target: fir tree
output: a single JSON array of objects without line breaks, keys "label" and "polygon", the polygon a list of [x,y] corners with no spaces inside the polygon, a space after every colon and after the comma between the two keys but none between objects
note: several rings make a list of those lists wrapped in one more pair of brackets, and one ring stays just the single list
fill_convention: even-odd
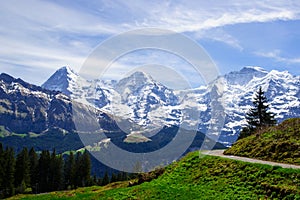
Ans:
[{"label": "fir tree", "polygon": [[91,163],[90,156],[87,150],[85,150],[83,154],[81,159],[80,160],[81,171],[82,181],[82,186],[86,186],[90,185],[91,179]]},{"label": "fir tree", "polygon": [[39,171],[39,185],[38,192],[46,192],[50,191],[49,184],[50,173],[49,169],[51,157],[50,158],[50,154],[48,150],[43,150],[41,154],[39,160],[39,167],[38,165]]},{"label": "fir tree", "polygon": [[53,191],[59,190],[63,189],[63,160],[61,155],[56,155],[56,153],[55,149],[54,149],[51,155],[50,164],[49,175],[50,190]]},{"label": "fir tree", "polygon": [[113,172],[112,174],[110,183],[111,182],[112,183],[117,181],[117,177]]},{"label": "fir tree", "polygon": [[274,125],[276,124],[276,120],[274,118],[274,114],[269,111],[269,107],[267,99],[264,92],[263,92],[261,86],[257,92],[256,92],[253,103],[253,108],[250,109],[246,114],[247,126],[242,130],[240,134],[239,139],[246,137],[252,134],[255,130],[260,129],[264,127]]},{"label": "fir tree", "polygon": [[17,155],[15,173],[15,187],[18,188],[18,192],[23,193],[27,187],[30,187],[30,164],[28,152],[27,148],[23,148],[23,150]]},{"label": "fir tree", "polygon": [[102,180],[101,185],[103,186],[109,184],[109,176],[107,171],[106,171]]},{"label": "fir tree", "polygon": [[67,159],[65,165],[64,170],[65,186],[67,188],[73,188],[75,185],[76,170],[75,161],[74,155],[72,151],[71,150],[70,154]]},{"label": "fir tree", "polygon": [[75,172],[76,176],[74,177],[75,181],[74,179],[74,185],[76,189],[78,187],[81,186],[82,182],[81,170],[82,168],[80,164],[81,160],[82,153],[81,152],[77,152],[75,158]]},{"label": "fir tree", "polygon": [[37,193],[37,187],[36,189],[38,182],[38,157],[34,149],[35,148],[31,148],[29,152],[30,169],[30,178],[31,186],[33,193]]},{"label": "fir tree", "polygon": [[15,164],[15,160],[14,151],[12,148],[6,148],[3,158],[4,162],[3,169],[4,169],[3,183],[3,196],[6,197],[11,196],[15,194],[14,181]]}]

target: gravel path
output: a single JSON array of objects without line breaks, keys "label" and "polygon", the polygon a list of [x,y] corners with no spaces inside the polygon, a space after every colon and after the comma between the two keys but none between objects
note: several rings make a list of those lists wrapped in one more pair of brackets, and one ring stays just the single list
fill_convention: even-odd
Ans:
[{"label": "gravel path", "polygon": [[273,166],[279,166],[285,168],[287,168],[300,169],[300,166],[296,165],[280,163],[268,161],[260,160],[251,158],[228,155],[225,155],[223,154],[224,150],[212,150],[210,151],[203,151],[202,154],[214,156],[217,156],[231,159],[236,160],[244,161],[245,162],[256,163],[265,164]]}]

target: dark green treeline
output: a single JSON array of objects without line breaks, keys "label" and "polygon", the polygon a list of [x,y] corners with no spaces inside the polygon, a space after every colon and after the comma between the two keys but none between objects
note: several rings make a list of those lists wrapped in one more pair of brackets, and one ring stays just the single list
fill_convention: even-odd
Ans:
[{"label": "dark green treeline", "polygon": [[61,154],[57,154],[54,149],[51,153],[48,149],[38,153],[32,148],[28,151],[28,149],[24,148],[16,156],[13,149],[8,147],[4,149],[2,144],[0,142],[0,199],[20,193],[33,193],[33,194],[53,191],[71,189],[79,187],[84,187],[94,185],[105,185],[111,182],[119,181],[128,179],[127,173],[119,173],[118,175],[112,174],[111,180],[106,172],[105,175],[102,179],[95,176],[91,177],[91,162],[90,155],[86,149],[83,153],[79,152],[75,153],[71,152],[68,156],[62,156]]}]

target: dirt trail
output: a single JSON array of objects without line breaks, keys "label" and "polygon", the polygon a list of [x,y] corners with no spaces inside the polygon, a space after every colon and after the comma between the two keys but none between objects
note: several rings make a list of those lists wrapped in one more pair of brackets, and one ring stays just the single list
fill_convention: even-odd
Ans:
[{"label": "dirt trail", "polygon": [[260,160],[251,158],[228,155],[225,155],[223,154],[224,150],[212,150],[210,151],[203,151],[202,154],[216,156],[227,158],[235,160],[238,160],[246,162],[255,163],[265,164],[273,166],[279,166],[285,168],[287,168],[300,169],[300,166],[296,165],[280,163],[269,161]]}]

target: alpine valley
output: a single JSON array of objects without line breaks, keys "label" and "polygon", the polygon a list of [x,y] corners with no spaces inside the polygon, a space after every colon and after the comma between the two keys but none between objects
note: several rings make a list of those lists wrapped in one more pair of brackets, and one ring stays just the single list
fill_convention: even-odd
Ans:
[{"label": "alpine valley", "polygon": [[[5,74],[0,74],[0,122],[1,134],[0,141],[5,145],[11,146],[18,150],[25,146],[33,146],[38,150],[55,148],[59,152],[63,152],[80,149],[84,147],[79,138],[80,134],[73,119],[73,113],[74,109],[87,114],[77,118],[77,122],[95,121],[94,116],[102,131],[107,137],[103,138],[93,137],[87,145],[105,148],[111,143],[116,144],[127,150],[138,152],[144,152],[153,151],[164,146],[174,138],[179,127],[183,127],[187,134],[191,131],[196,131],[195,140],[187,151],[191,151],[200,147],[206,135],[209,135],[208,139],[212,141],[217,140],[213,148],[220,148],[231,145],[237,138],[241,129],[246,123],[245,114],[252,105],[252,99],[255,91],[261,86],[269,100],[271,111],[276,113],[276,118],[279,122],[292,117],[299,117],[300,109],[300,77],[291,75],[287,70],[282,72],[274,70],[269,72],[259,67],[245,67],[238,71],[231,72],[204,86],[187,90],[175,91],[156,81],[150,76],[143,72],[137,71],[118,81],[112,80],[86,80],[81,77],[69,67],[63,67],[58,70],[41,86],[33,85]],[[212,105],[217,106],[217,111],[221,111],[223,121],[219,122],[221,133],[217,138],[208,134],[212,124],[216,124]],[[94,132],[92,128],[86,132]],[[186,112],[190,116],[186,119]]]}]

